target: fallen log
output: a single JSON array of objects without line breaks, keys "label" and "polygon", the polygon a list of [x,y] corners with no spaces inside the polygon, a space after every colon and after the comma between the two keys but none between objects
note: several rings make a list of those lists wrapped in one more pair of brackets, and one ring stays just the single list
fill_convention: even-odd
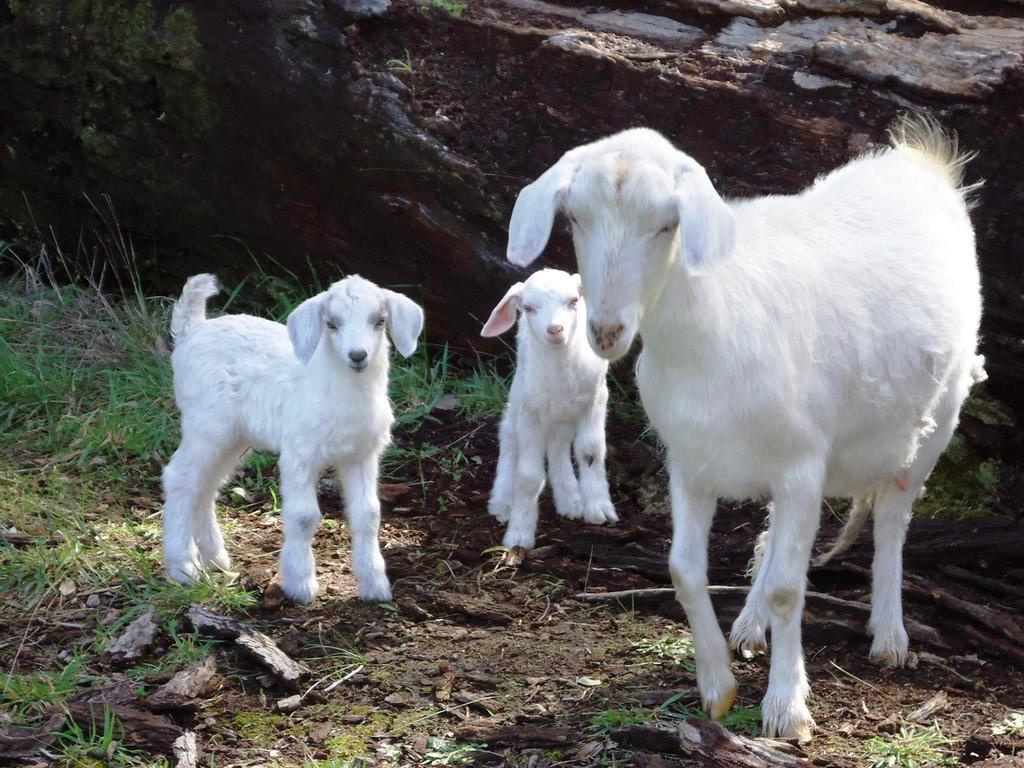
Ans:
[{"label": "fallen log", "polygon": [[545,746],[563,746],[572,742],[576,735],[570,728],[561,726],[541,726],[528,724],[516,725],[501,725],[486,721],[471,721],[462,723],[455,728],[455,734],[457,739],[493,745],[544,747]]},{"label": "fallen log", "polygon": [[1024,599],[1024,587],[1016,586],[997,579],[981,576],[954,565],[940,565],[936,568],[949,578],[966,583],[977,588],[994,594]]},{"label": "fallen log", "polygon": [[189,609],[186,617],[192,628],[203,634],[234,643],[241,651],[268,669],[272,675],[288,689],[297,690],[301,682],[311,676],[311,670],[303,664],[292,659],[279,648],[272,638],[239,621],[212,612],[194,603]]},{"label": "fallen log", "polygon": [[969,619],[995,632],[1018,646],[1024,646],[1024,637],[1019,619],[1012,617],[1001,611],[977,604],[955,596],[939,586],[921,577],[907,574],[904,580],[904,594],[921,602],[930,603]]},{"label": "fallen log", "polygon": [[633,726],[612,730],[611,737],[620,745],[648,751],[697,758],[703,765],[715,768],[791,768],[819,766],[833,766],[837,768],[853,768],[857,763],[846,758],[826,757],[811,759],[800,750],[786,742],[764,739],[753,739],[732,733],[716,722],[692,717],[679,724],[675,731],[646,726]]},{"label": "fallen log", "polygon": [[[632,605],[652,605],[674,598],[676,591],[672,588],[652,588],[601,593],[580,593],[574,596],[577,600],[594,603],[601,602],[620,602]],[[806,591],[805,598],[808,603],[855,614],[861,616],[870,614],[870,606],[866,604],[812,591]],[[910,618],[905,618],[905,624],[908,634],[913,640],[937,649],[948,650],[950,646],[937,629]],[[750,586],[713,585],[708,588],[711,596],[746,596],[750,590]],[[861,633],[866,635],[866,628],[861,628]]]},{"label": "fallen log", "polygon": [[30,757],[53,743],[64,726],[66,718],[63,712],[53,711],[41,725],[32,727],[9,725],[0,730],[0,761],[14,761]]},{"label": "fallen log", "polygon": [[158,715],[123,704],[110,704],[100,701],[79,701],[67,703],[68,716],[81,728],[87,732],[103,732],[105,719],[109,711],[117,721],[117,737],[120,742],[130,747],[136,747],[168,754],[172,752],[173,745],[184,731],[165,716]]}]

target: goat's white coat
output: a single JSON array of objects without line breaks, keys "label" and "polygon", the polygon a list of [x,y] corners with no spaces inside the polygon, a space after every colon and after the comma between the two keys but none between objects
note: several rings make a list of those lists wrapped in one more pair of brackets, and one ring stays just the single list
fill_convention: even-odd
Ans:
[{"label": "goat's white coat", "polygon": [[[508,523],[503,546],[533,548],[538,518],[538,498],[544,486],[544,461],[546,457],[557,514],[598,524],[618,520],[609,494],[605,468],[605,420],[608,395],[606,380],[608,363],[597,356],[588,345],[581,318],[585,313],[585,303],[580,294],[579,277],[559,270],[545,269],[534,273],[523,283],[515,283],[496,306],[481,335],[494,336],[510,329],[520,311],[517,333],[517,363],[499,433],[500,454],[489,506],[490,514]],[[574,471],[571,452],[574,448],[580,478]]]},{"label": "goat's white coat", "polygon": [[174,390],[181,416],[182,442],[164,471],[164,564],[170,578],[183,582],[196,578],[206,566],[228,570],[230,562],[213,508],[217,492],[248,448],[279,452],[284,542],[280,557],[282,590],[293,602],[308,603],[319,593],[311,542],[321,518],[315,490],[322,471],[332,467],[342,485],[351,532],[354,572],[362,599],[386,601],[392,596],[378,540],[380,506],[377,494],[378,458],[389,442],[393,414],[387,394],[389,359],[385,323],[403,354],[412,354],[423,323],[422,310],[410,300],[354,275],[296,307],[285,325],[245,314],[205,319],[205,301],[219,290],[212,275],[190,277],[172,314]]},{"label": "goat's white coat", "polygon": [[627,351],[637,331],[644,339],[636,376],[644,405],[668,450],[674,535],[668,564],[694,635],[699,683],[706,709],[717,717],[729,709],[736,692],[729,652],[707,593],[707,543],[717,498],[772,498],[775,510],[751,594],[731,633],[733,647],[761,647],[769,625],[773,643],[769,687],[762,706],[765,734],[809,738],[811,725],[800,637],[806,573],[824,494],[874,500],[875,536],[871,658],[884,664],[902,664],[908,651],[900,598],[902,549],[913,501],[956,427],[959,409],[984,362],[976,353],[981,304],[974,238],[959,174],[964,159],[934,125],[910,121],[889,149],[851,161],[799,194],[723,202],[695,161],[652,130],[636,129],[573,150],[519,195],[510,226],[509,259],[522,265],[535,259],[545,242],[556,207],[569,214],[588,307],[589,339],[602,356],[615,360]]}]

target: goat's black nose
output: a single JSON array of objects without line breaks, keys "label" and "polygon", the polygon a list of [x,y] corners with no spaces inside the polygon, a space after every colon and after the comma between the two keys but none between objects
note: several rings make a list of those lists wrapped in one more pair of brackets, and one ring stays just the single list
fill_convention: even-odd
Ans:
[{"label": "goat's black nose", "polygon": [[367,352],[364,348],[359,350],[353,350],[349,352],[349,356],[351,360],[355,363],[360,363],[364,361],[367,357]]}]

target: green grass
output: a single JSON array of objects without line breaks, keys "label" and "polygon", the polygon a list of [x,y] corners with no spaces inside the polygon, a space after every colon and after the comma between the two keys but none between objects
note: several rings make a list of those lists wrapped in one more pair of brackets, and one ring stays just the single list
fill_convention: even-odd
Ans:
[{"label": "green grass", "polygon": [[674,662],[689,672],[694,672],[696,668],[695,664],[693,640],[691,636],[683,634],[661,636],[657,638],[645,638],[631,643],[635,652],[641,655]]},{"label": "green grass", "polygon": [[1024,737],[1024,711],[1015,711],[1008,714],[1003,720],[992,727],[992,734],[998,736],[1007,736],[1020,738]]},{"label": "green grass", "polygon": [[467,8],[467,3],[461,0],[430,0],[429,7],[439,10],[457,18],[461,17]]},{"label": "green grass", "polygon": [[0,686],[0,711],[4,711],[19,720],[29,720],[43,714],[54,705],[65,701],[76,688],[88,679],[84,658],[80,655],[75,655],[62,668],[50,670],[39,670],[24,674],[2,674]]},{"label": "green grass", "polygon": [[943,736],[937,725],[924,729],[902,727],[898,733],[887,736],[874,736],[865,743],[865,757],[871,761],[872,768],[931,768],[935,766],[956,765],[955,759],[946,755],[945,748],[951,744],[950,740]]}]

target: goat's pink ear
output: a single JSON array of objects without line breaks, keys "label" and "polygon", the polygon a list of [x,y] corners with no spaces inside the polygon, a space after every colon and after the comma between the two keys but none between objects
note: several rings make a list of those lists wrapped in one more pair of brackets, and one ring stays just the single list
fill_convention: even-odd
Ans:
[{"label": "goat's pink ear", "polygon": [[582,297],[583,290],[582,289],[582,281],[580,273],[573,273],[572,277],[579,293]]},{"label": "goat's pink ear", "polygon": [[304,301],[290,313],[287,319],[287,328],[290,340],[297,358],[304,363],[309,362],[319,343],[323,328],[322,307],[327,294],[323,292],[318,295]]},{"label": "goat's pink ear", "polygon": [[735,217],[732,210],[718,194],[704,168],[687,155],[680,153],[682,159],[675,175],[675,193],[678,211],[684,263],[688,269],[695,272],[732,252],[735,242]]},{"label": "goat's pink ear", "polygon": [[509,288],[502,300],[495,306],[481,331],[481,337],[495,337],[507,331],[516,323],[517,311],[521,304],[521,297],[524,284],[520,281]]},{"label": "goat's pink ear", "polygon": [[585,147],[571,150],[532,183],[522,189],[517,198],[510,220],[507,259],[515,265],[526,266],[533,262],[543,251],[549,239],[555,216],[563,202],[578,168],[580,156]]}]

